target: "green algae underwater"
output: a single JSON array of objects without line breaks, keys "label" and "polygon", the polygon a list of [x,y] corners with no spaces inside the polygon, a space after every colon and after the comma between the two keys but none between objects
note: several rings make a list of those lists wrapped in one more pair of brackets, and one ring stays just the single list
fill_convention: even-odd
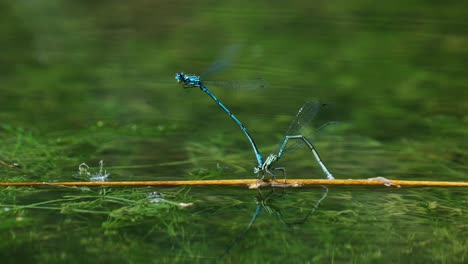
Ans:
[{"label": "green algae underwater", "polygon": [[[218,80],[242,80],[264,78],[270,84],[265,89],[236,89],[208,87],[247,127],[265,157],[276,148],[300,106],[311,97],[328,104],[316,118],[315,127],[329,121],[339,122],[317,133],[305,127],[327,167],[337,179],[385,178],[411,180],[466,181],[468,149],[467,42],[466,3],[391,2],[377,5],[368,1],[309,2],[305,1],[284,2],[221,1],[191,2],[135,1],[130,3],[39,1],[1,1],[0,5],[1,61],[0,72],[0,182],[48,182],[84,180],[82,163],[94,175],[100,172],[100,160],[104,161],[101,174],[109,174],[107,181],[183,180],[256,178],[252,170],[256,162],[247,140],[234,122],[209,98],[197,89],[182,89],[173,78],[176,72],[203,73],[232,43],[240,47],[225,70],[206,76]],[[261,193],[241,187],[195,187],[134,188],[96,187],[1,187],[0,192],[0,255],[3,263],[285,263],[465,263],[468,256],[468,191],[461,188],[328,187],[325,199],[322,187],[266,190]],[[324,178],[308,148],[303,147],[286,153],[280,162],[290,178]],[[260,204],[262,209],[252,222]]]}]

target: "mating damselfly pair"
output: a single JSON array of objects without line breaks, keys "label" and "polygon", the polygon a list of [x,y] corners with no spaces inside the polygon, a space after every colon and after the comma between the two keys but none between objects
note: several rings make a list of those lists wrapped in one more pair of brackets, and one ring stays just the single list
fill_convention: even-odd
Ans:
[{"label": "mating damselfly pair", "polygon": [[182,85],[187,88],[198,87],[215,101],[241,129],[249,140],[255,154],[257,161],[257,165],[254,169],[254,173],[261,179],[265,178],[265,174],[269,174],[272,178],[276,178],[275,174],[273,170],[281,171],[284,177],[286,178],[285,168],[281,167],[272,167],[282,156],[289,140],[302,140],[311,151],[313,155],[326,177],[331,180],[334,178],[322,161],[316,149],[310,140],[299,133],[299,128],[303,125],[311,121],[319,111],[321,104],[317,101],[306,102],[300,109],[287,131],[284,139],[278,150],[271,154],[264,160],[257,147],[255,142],[245,126],[240,121],[203,83],[200,76],[194,75],[188,75],[181,72],[176,74],[175,79]]}]

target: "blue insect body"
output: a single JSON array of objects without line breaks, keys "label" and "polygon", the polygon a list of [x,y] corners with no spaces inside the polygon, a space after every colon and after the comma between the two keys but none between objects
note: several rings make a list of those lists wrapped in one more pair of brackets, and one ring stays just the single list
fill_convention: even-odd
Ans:
[{"label": "blue insect body", "polygon": [[176,74],[176,80],[184,86],[188,88],[193,87],[198,87],[212,98],[239,126],[246,136],[251,144],[257,159],[258,165],[260,167],[264,164],[263,159],[252,137],[247,130],[247,129],[222,102],[219,101],[216,97],[201,81],[199,76],[193,75],[186,75],[182,72]]},{"label": "blue insect body", "polygon": [[[274,178],[275,178],[275,174],[270,170],[277,170],[282,171],[284,177],[286,177],[285,169],[282,167],[273,167],[272,165],[279,160],[283,153],[289,140],[294,139],[301,140],[309,147],[324,173],[328,179],[334,179],[332,175],[325,166],[312,143],[307,138],[302,135],[298,134],[298,128],[303,124],[305,114],[309,114],[314,116],[318,112],[318,108],[310,103],[306,103],[299,111],[295,119],[292,123],[279,150],[278,149],[277,154],[269,154],[265,161],[264,161],[252,137],[247,130],[247,129],[233,113],[222,103],[216,97],[202,82],[200,76],[194,75],[187,75],[182,72],[176,74],[175,79],[182,85],[187,88],[198,87],[215,101],[239,126],[250,142],[255,154],[258,164],[254,169],[254,173],[258,174],[259,178],[263,179],[266,172]],[[312,113],[306,113],[310,107],[314,112]]]}]

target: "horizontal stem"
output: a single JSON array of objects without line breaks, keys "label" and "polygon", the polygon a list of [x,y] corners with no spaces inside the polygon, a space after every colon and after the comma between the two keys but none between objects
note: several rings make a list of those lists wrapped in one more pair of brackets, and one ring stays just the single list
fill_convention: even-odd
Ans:
[{"label": "horizontal stem", "polygon": [[215,185],[219,186],[224,185],[247,185],[253,188],[267,186],[288,187],[300,187],[310,185],[340,185],[349,186],[353,185],[362,186],[383,186],[381,185],[400,187],[400,186],[411,187],[468,187],[468,182],[455,182],[433,181],[417,181],[395,180],[384,179],[385,181],[373,178],[374,179],[349,179],[343,180],[337,179],[333,180],[321,179],[298,179],[276,180],[237,179],[229,180],[196,180],[174,181],[143,181],[89,182],[0,182],[0,186],[25,186],[36,187],[59,186],[85,186],[89,187],[98,186],[138,187],[159,186],[191,186],[198,185],[202,186]]}]

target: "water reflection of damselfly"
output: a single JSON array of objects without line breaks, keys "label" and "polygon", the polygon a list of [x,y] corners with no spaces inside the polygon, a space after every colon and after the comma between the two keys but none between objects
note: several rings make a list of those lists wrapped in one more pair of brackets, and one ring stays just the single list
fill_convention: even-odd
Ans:
[{"label": "water reflection of damselfly", "polygon": [[328,179],[334,179],[332,175],[325,166],[312,143],[307,138],[300,134],[296,134],[301,126],[311,121],[319,111],[321,105],[318,101],[308,102],[300,109],[296,117],[290,126],[281,146],[276,154],[271,154],[264,160],[257,147],[252,137],[245,126],[240,121],[203,83],[200,76],[194,75],[188,75],[180,72],[176,74],[175,79],[186,88],[197,87],[211,97],[229,116],[242,130],[248,139],[254,151],[257,161],[257,166],[253,169],[259,178],[263,179],[266,173],[275,178],[275,174],[271,170],[277,170],[282,171],[284,177],[286,177],[285,170],[283,167],[273,167],[273,164],[279,160],[284,152],[284,151],[289,140],[294,139],[301,140],[309,147],[324,173]]},{"label": "water reflection of damselfly", "polygon": [[221,260],[228,255],[229,255],[236,245],[237,245],[244,239],[246,235],[250,230],[260,214],[262,210],[266,211],[269,215],[273,215],[282,223],[286,226],[288,226],[300,224],[304,224],[308,219],[316,210],[323,200],[327,197],[328,193],[328,188],[325,186],[321,186],[325,192],[322,195],[308,211],[303,217],[294,219],[295,220],[286,219],[284,215],[281,210],[281,206],[275,204],[275,201],[284,201],[283,197],[285,193],[283,192],[276,192],[272,188],[267,194],[263,194],[260,190],[259,195],[255,198],[256,208],[251,219],[246,228],[239,235],[236,239],[226,250],[219,260]]}]

